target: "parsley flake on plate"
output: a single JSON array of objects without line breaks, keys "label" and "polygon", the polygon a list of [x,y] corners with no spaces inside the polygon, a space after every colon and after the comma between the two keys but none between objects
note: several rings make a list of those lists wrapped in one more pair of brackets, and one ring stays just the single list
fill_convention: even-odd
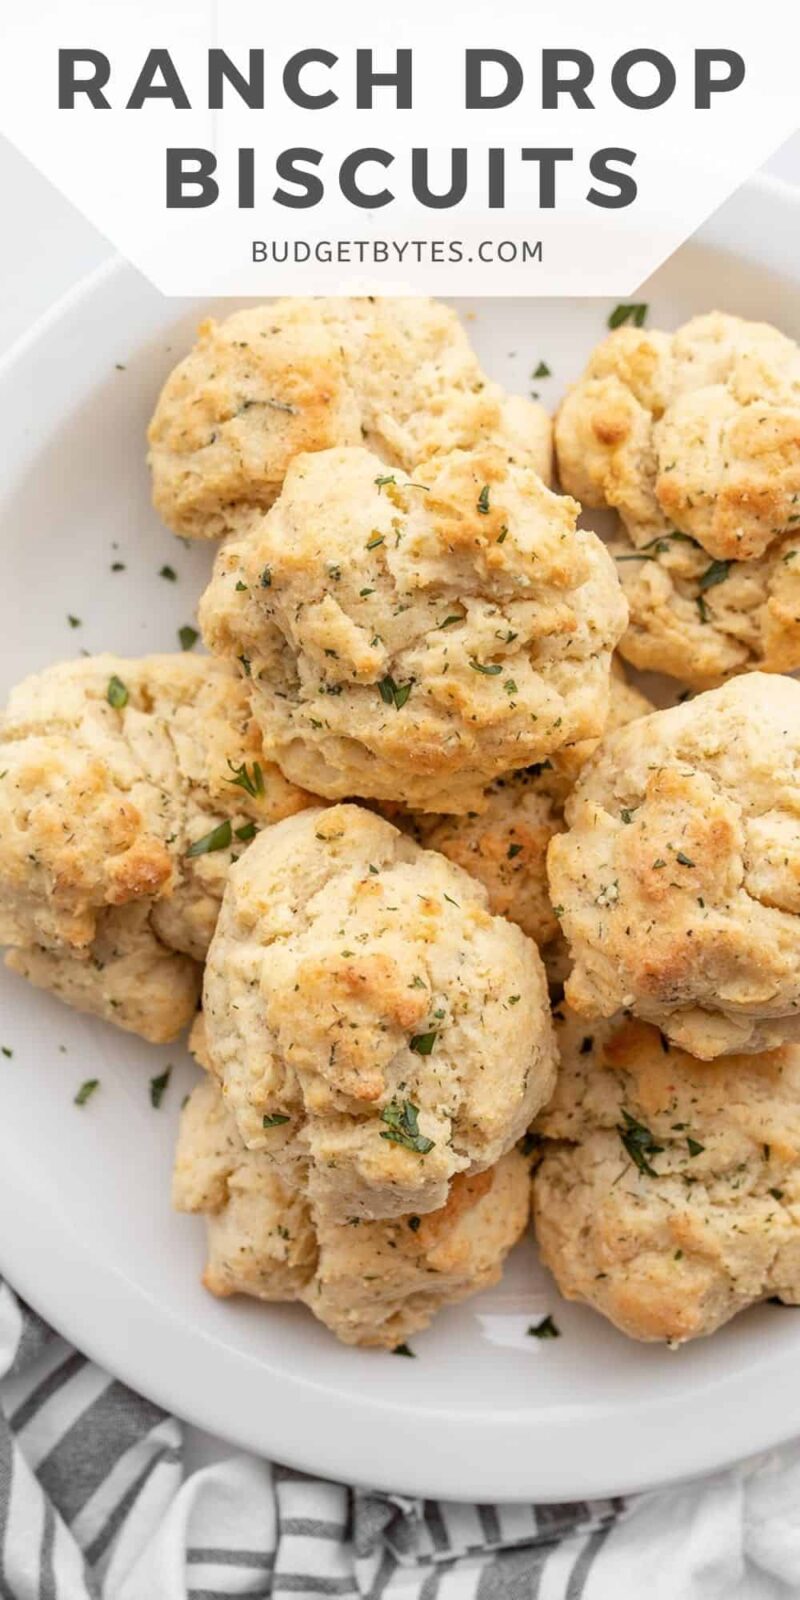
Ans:
[{"label": "parsley flake on plate", "polygon": [[609,316],[607,325],[611,331],[631,322],[635,327],[640,328],[644,325],[649,307],[645,302],[636,304],[618,304]]},{"label": "parsley flake on plate", "polygon": [[554,1339],[560,1337],[561,1333],[553,1319],[552,1315],[548,1314],[538,1323],[530,1326],[527,1331],[529,1336],[542,1340]]},{"label": "parsley flake on plate", "polygon": [[169,1083],[172,1070],[172,1066],[168,1065],[162,1073],[151,1078],[149,1086],[151,1104],[155,1109],[159,1108]]}]

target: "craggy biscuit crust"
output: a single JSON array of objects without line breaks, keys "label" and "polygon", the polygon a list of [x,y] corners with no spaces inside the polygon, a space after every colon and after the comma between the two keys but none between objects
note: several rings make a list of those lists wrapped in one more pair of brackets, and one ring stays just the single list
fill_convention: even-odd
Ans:
[{"label": "craggy biscuit crust", "polygon": [[563,402],[555,429],[561,483],[585,505],[616,508],[637,548],[675,528],[695,539],[713,558],[745,560],[762,555],[775,540],[790,533],[800,507],[800,348],[775,328],[714,312],[695,318],[672,335],[627,327],[613,332],[593,351],[583,377]]},{"label": "craggy biscuit crust", "polygon": [[513,1150],[492,1169],[454,1179],[446,1205],[429,1215],[353,1223],[316,1219],[304,1195],[282,1177],[268,1154],[245,1149],[217,1084],[209,1078],[195,1089],[182,1113],[173,1184],[173,1200],[178,1210],[205,1213],[208,1225],[208,1264],[202,1281],[211,1292],[224,1296],[241,1293],[269,1301],[301,1301],[346,1344],[394,1348],[424,1327],[441,1308],[497,1282],[505,1256],[526,1228],[528,1209],[527,1163]]},{"label": "craggy biscuit crust", "polygon": [[[204,959],[230,863],[246,846],[249,832],[310,802],[263,758],[260,738],[240,676],[223,662],[183,654],[128,660],[106,655],[55,665],[13,689],[0,728],[0,941],[16,948],[10,965],[73,1003],[129,1026],[152,1006],[153,1026],[161,1037],[168,1011],[167,994],[174,992],[176,1017],[185,1020],[198,985],[195,963]],[[190,857],[189,847],[229,821],[230,847]],[[192,959],[169,963],[169,950]]]},{"label": "craggy biscuit crust", "polygon": [[[546,865],[549,840],[564,829],[563,805],[570,786],[564,775],[548,761],[497,780],[487,791],[483,810],[460,816],[414,814],[400,820],[426,848],[437,850],[478,879],[488,891],[490,910],[518,924],[543,950],[559,938],[560,926],[550,902]],[[626,680],[616,658],[612,663],[609,718],[605,728],[607,733],[653,711],[652,703]],[[592,742],[580,750],[584,761],[596,745]]]},{"label": "craggy biscuit crust", "polygon": [[437,853],[426,852],[382,818],[355,806],[338,806],[289,818],[259,838],[230,874],[204,977],[204,1058],[218,1079],[247,1148],[268,1153],[282,1171],[296,1173],[305,1161],[309,1195],[318,1217],[337,1222],[431,1212],[446,1203],[454,1176],[484,1171],[513,1146],[553,1087],[554,1053],[544,970],[534,944],[515,926],[489,915],[484,888]]},{"label": "craggy biscuit crust", "polygon": [[614,332],[594,350],[583,377],[565,399],[555,425],[562,486],[587,506],[616,508],[628,535],[613,546],[632,616],[620,649],[637,667],[667,672],[697,688],[709,687],[742,670],[792,671],[800,665],[800,579],[794,569],[800,545],[800,349],[775,328],[715,312],[695,318],[672,335],[625,327]]},{"label": "craggy biscuit crust", "polygon": [[694,689],[713,688],[735,673],[751,670],[790,672],[800,667],[800,518],[797,532],[775,542],[763,556],[745,561],[715,561],[695,542],[673,532],[657,539],[646,552],[637,553],[625,538],[615,538],[610,546],[630,611],[630,623],[618,649],[638,669],[669,673]]},{"label": "craggy biscuit crust", "polygon": [[800,1034],[800,684],[790,678],[751,674],[669,710],[657,712],[607,737],[585,768],[565,809],[568,831],[551,840],[548,858],[551,895],[575,963],[565,989],[570,1003],[584,1017],[607,1017],[624,1007],[660,1027],[669,1037],[699,1058],[769,1049]]},{"label": "craggy biscuit crust", "polygon": [[384,462],[407,471],[435,453],[493,443],[549,482],[552,464],[551,425],[544,408],[522,397],[508,395],[486,378],[453,311],[428,299],[291,299],[235,313],[220,323],[208,320],[201,327],[197,344],[167,379],[149,429],[154,502],[165,521],[178,535],[211,539],[240,528],[253,514],[266,511],[279,494],[289,463],[298,453],[364,443]]},{"label": "craggy biscuit crust", "polygon": [[6,966],[39,988],[48,990],[73,1009],[100,1017],[155,1044],[174,1040],[191,1024],[201,997],[202,965],[162,942],[154,931],[152,914],[147,904],[140,902],[102,910],[98,915],[94,940],[87,951],[53,950],[40,946],[11,948],[4,957]]},{"label": "craggy biscuit crust", "polygon": [[266,750],[290,780],[334,800],[354,795],[404,802],[415,809],[457,812],[479,807],[485,785],[506,771],[569,753],[576,744],[599,736],[607,718],[610,656],[627,618],[614,566],[597,537],[576,528],[576,503],[551,493],[530,469],[512,466],[495,450],[443,455],[416,469],[411,480],[388,473],[366,449],[342,449],[297,457],[289,470],[281,497],[267,516],[221,548],[199,612],[205,639],[213,652],[238,661],[248,676]]},{"label": "craggy biscuit crust", "polygon": [[653,1026],[620,1017],[592,1028],[568,1013],[556,1021],[561,1063],[554,1097],[535,1125],[544,1141],[533,1181],[534,1221],[541,1254],[567,1298],[587,1302],[632,1338],[678,1342],[710,1333],[748,1305],[773,1295],[790,1304],[800,1303],[800,1047],[791,1044],[769,1052],[703,1063],[670,1046]]}]

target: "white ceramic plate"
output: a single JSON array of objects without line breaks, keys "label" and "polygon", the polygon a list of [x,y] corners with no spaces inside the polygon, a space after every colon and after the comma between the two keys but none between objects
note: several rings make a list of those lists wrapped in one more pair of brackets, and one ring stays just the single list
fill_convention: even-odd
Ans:
[{"label": "white ceramic plate", "polygon": [[[184,1417],[242,1446],[327,1475],[421,1494],[482,1500],[560,1500],[617,1493],[703,1472],[800,1431],[800,1313],[767,1305],[741,1317],[715,1337],[675,1353],[629,1342],[591,1312],[563,1304],[528,1243],[518,1249],[499,1288],[446,1313],[413,1342],[417,1360],[344,1349],[302,1309],[215,1301],[200,1288],[204,1225],[169,1211],[169,1174],[179,1105],[195,1074],[182,1049],[159,1050],[67,1010],[2,971],[0,994],[0,1073],[0,1266],[20,1292],[62,1332],[127,1382]],[[184,547],[160,527],[150,507],[142,437],[160,382],[191,339],[201,306],[165,300],[122,263],[93,277],[52,312],[0,367],[0,435],[4,444],[0,508],[0,688],[80,648],[133,654],[177,648],[176,629],[192,619],[213,551]],[[750,184],[642,290],[654,325],[668,327],[712,306],[773,321],[800,336],[800,200],[778,184]],[[605,328],[605,303],[486,300],[461,309],[491,374],[524,392],[540,358],[555,375],[535,385],[553,403]],[[149,1104],[148,1082],[170,1060],[176,1068],[160,1111]],[[525,1331],[546,1312],[553,1313],[563,1337],[540,1343]],[[81,1109],[72,1102],[77,1086],[89,1076],[101,1079],[101,1090]],[[157,576],[166,561],[179,572],[175,585]]]}]

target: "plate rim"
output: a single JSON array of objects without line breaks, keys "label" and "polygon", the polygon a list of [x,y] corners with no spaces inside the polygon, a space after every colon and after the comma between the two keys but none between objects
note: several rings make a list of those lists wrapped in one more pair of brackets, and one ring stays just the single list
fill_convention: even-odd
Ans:
[{"label": "plate rim", "polygon": [[[345,1466],[348,1483],[433,1498],[503,1502],[599,1499],[687,1481],[787,1440],[800,1430],[800,1397],[796,1352],[781,1350],[773,1360],[767,1385],[748,1362],[680,1402],[672,1394],[640,1403],[621,1418],[616,1403],[599,1401],[589,1412],[563,1405],[551,1412],[488,1415],[409,1404],[400,1390],[395,1400],[362,1399],[315,1382],[310,1374],[286,1376],[257,1356],[222,1341],[151,1295],[114,1266],[104,1263],[104,1320],[99,1324],[83,1310],[97,1305],[97,1261],[67,1218],[58,1224],[70,1239],[67,1294],[62,1276],[41,1270],[54,1248],[52,1217],[43,1194],[8,1183],[12,1173],[25,1186],[22,1156],[7,1173],[0,1170],[0,1199],[14,1191],[14,1205],[0,1205],[0,1256],[14,1290],[71,1342],[123,1382],[175,1415],[258,1455],[268,1454],[296,1469],[339,1479]],[[760,175],[747,181],[691,236],[767,267],[787,271],[789,246],[784,230],[754,227],[754,210],[800,212],[800,190],[778,179]],[[116,253],[78,281],[15,340],[0,360],[0,384],[4,385],[62,321],[80,316],[95,297],[140,272]],[[681,1405],[692,1404],[691,1434],[681,1430]],[[760,1382],[757,1416],[750,1405],[754,1381]],[[615,1465],[608,1461],[608,1429],[613,1429]],[[420,1419],[427,1424],[424,1449],[420,1449]],[[355,1460],[343,1463],[342,1439]],[[630,1471],[618,1469],[620,1458],[632,1462]],[[254,1383],[261,1403],[253,1405]]]}]

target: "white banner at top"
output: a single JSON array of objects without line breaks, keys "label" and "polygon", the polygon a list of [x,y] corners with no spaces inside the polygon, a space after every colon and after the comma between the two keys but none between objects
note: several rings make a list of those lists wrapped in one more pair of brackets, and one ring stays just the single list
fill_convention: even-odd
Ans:
[{"label": "white banner at top", "polygon": [[371,292],[464,295],[632,295],[639,284],[797,127],[800,9],[795,0],[677,0],[667,8],[626,0],[605,9],[592,0],[442,4],[440,0],[404,0],[401,7],[347,0],[335,8],[318,0],[283,6],[237,0],[36,0],[5,12],[0,60],[0,128],[164,293],[200,296]]}]

